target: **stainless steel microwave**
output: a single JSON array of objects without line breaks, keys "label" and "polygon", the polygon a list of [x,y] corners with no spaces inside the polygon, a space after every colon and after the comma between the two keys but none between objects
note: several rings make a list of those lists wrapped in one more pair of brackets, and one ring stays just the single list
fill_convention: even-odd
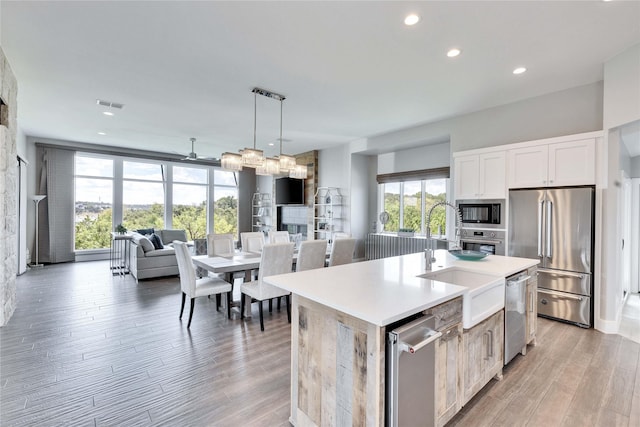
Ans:
[{"label": "stainless steel microwave", "polygon": [[491,228],[504,228],[504,223],[503,219],[504,213],[504,200],[459,200],[457,204],[461,217],[462,222],[464,226],[471,226]]}]

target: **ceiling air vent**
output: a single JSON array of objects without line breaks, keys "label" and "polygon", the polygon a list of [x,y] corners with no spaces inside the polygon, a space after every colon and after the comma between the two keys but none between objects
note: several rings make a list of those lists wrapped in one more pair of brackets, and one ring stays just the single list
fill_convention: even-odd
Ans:
[{"label": "ceiling air vent", "polygon": [[122,109],[124,105],[124,104],[107,101],[98,99],[96,101],[97,105],[119,109]]}]

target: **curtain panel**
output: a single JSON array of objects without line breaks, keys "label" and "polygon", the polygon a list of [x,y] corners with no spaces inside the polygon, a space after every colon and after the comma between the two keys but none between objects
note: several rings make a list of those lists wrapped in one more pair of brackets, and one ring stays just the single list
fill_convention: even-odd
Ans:
[{"label": "curtain panel", "polygon": [[39,261],[53,263],[75,261],[74,248],[74,159],[75,151],[48,147],[36,143],[37,157],[37,175],[38,179],[37,188],[38,194],[46,195],[45,203],[40,203],[39,220],[39,247]]}]

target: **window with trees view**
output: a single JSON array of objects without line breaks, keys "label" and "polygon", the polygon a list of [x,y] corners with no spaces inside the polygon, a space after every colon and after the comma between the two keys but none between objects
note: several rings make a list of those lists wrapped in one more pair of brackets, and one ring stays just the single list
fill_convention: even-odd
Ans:
[{"label": "window with trees view", "polygon": [[234,173],[215,169],[214,172],[214,233],[226,233],[237,234],[238,202],[238,194],[236,177]]},{"label": "window with trees view", "polygon": [[75,158],[75,248],[79,250],[109,248],[111,241],[113,200],[114,166],[112,159],[96,157],[89,157],[78,154]]},{"label": "window with trees view", "polygon": [[164,225],[165,175],[164,165],[155,163],[145,163],[133,161],[123,161],[123,212],[122,225],[129,230],[148,228],[163,229]]},{"label": "window with trees view", "polygon": [[208,185],[207,170],[202,168],[185,167],[175,166],[173,170],[173,228],[186,230],[189,240],[206,238],[207,230],[207,195]]},{"label": "window with trees view", "polygon": [[[422,234],[426,233],[427,214],[433,205],[446,199],[447,178],[416,181],[395,182],[380,184],[383,196],[383,210],[389,213],[389,220],[384,227],[384,231],[391,232],[396,232],[401,229],[410,229]],[[431,234],[446,233],[446,213],[443,205],[433,210],[431,221]]]},{"label": "window with trees view", "polygon": [[76,153],[75,164],[75,250],[105,249],[110,247],[112,231],[118,223],[130,230],[145,228],[159,229],[168,227],[186,230],[188,239],[205,238],[208,231],[237,234],[238,210],[238,191],[235,173],[218,170],[211,167],[195,165],[191,167],[151,161],[135,161],[119,157],[82,153]]}]

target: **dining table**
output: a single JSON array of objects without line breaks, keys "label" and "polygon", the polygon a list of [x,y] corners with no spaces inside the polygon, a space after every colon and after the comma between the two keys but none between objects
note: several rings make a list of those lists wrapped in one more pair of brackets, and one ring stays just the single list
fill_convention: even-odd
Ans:
[{"label": "dining table", "polygon": [[[192,260],[195,266],[199,267],[215,274],[221,275],[225,281],[231,283],[233,291],[234,281],[237,273],[243,272],[244,276],[243,280],[247,282],[252,280],[252,272],[259,269],[261,260],[261,252],[253,252],[239,251],[232,254],[212,256],[204,255],[196,255],[192,256]],[[232,308],[232,314],[239,314],[239,301],[234,301]],[[245,304],[245,317],[251,317],[251,303]],[[292,260],[292,272],[298,256],[298,251],[295,250]],[[224,297],[221,302],[226,308],[226,302]],[[330,252],[329,247],[326,254],[328,258]]]},{"label": "dining table", "polygon": [[[193,264],[215,274],[220,274],[227,282],[231,283],[233,289],[236,273],[243,272],[245,282],[251,281],[252,277],[252,272],[259,269],[261,260],[261,253],[257,252],[236,252],[232,254],[220,256],[197,255],[192,257]],[[234,301],[232,308],[232,314],[239,314],[239,301]],[[245,317],[251,317],[251,303],[245,304]],[[292,260],[292,267],[298,257],[296,252]],[[224,297],[221,302],[224,307],[226,304]]]}]

